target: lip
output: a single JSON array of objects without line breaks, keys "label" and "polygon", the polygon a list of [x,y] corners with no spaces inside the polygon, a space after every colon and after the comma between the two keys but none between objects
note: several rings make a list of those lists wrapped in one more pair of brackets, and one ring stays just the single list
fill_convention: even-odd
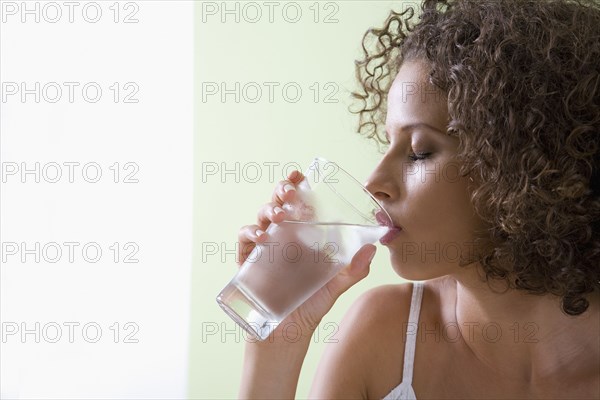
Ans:
[{"label": "lip", "polygon": [[385,213],[379,211],[374,215],[378,223],[383,226],[387,226],[389,229],[387,233],[383,236],[379,240],[382,245],[387,245],[399,235],[402,230],[402,228],[396,225],[389,219]]},{"label": "lip", "polygon": [[388,232],[383,236],[381,237],[379,241],[382,245],[386,245],[393,241],[397,236],[401,233],[402,229],[396,228],[390,228]]}]

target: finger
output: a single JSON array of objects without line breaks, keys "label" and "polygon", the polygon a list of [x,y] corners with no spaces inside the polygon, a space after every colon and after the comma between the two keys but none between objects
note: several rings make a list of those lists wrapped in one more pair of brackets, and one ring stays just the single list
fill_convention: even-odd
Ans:
[{"label": "finger", "polygon": [[286,202],[290,202],[294,198],[295,192],[295,185],[291,181],[287,180],[283,180],[278,183],[275,188],[272,194],[271,201],[274,203],[282,204]]},{"label": "finger", "polygon": [[238,252],[238,257],[237,262],[238,266],[240,266],[244,264],[244,263],[250,255],[256,246],[256,244],[254,243],[247,243],[243,246],[240,246],[240,248]]},{"label": "finger", "polygon": [[377,248],[371,244],[366,244],[353,256],[351,263],[333,278],[326,286],[327,289],[333,301],[337,300],[337,298],[351,287],[367,276],[369,272],[371,262],[376,252]]},{"label": "finger", "polygon": [[288,179],[279,182],[273,192],[272,197],[272,202],[282,204],[291,201],[294,197],[296,193],[296,185],[304,179],[303,174],[299,171],[295,170],[288,174]]},{"label": "finger", "polygon": [[288,174],[287,178],[291,183],[296,184],[297,184],[304,179],[304,176],[302,172],[297,170],[294,170]]},{"label": "finger", "polygon": [[258,213],[257,217],[258,221],[258,225],[260,229],[265,230],[271,222],[278,223],[282,222],[285,218],[286,214],[284,210],[279,203],[265,203],[261,208]]},{"label": "finger", "polygon": [[238,265],[242,265],[246,260],[252,251],[256,247],[256,243],[261,243],[265,241],[268,235],[257,225],[248,225],[241,228],[238,233],[238,256],[237,261]]},{"label": "finger", "polygon": [[238,243],[242,244],[250,242],[261,242],[265,240],[267,235],[264,230],[258,225],[247,225],[243,227],[238,231]]}]

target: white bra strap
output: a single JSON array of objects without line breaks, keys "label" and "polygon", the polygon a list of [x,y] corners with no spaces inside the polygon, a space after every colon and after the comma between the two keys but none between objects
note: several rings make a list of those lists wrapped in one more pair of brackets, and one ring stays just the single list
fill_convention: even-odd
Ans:
[{"label": "white bra strap", "polygon": [[403,382],[412,383],[413,375],[413,368],[417,335],[418,335],[418,323],[423,291],[423,282],[414,282],[408,323],[407,326],[407,331],[404,357],[403,378]]}]

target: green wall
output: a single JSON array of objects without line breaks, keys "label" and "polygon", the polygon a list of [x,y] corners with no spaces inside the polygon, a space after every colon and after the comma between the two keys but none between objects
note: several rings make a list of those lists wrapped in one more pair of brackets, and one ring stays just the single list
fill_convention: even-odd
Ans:
[{"label": "green wall", "polygon": [[[189,367],[189,397],[195,399],[229,399],[237,397],[245,336],[216,304],[215,297],[237,270],[234,255],[222,251],[234,249],[238,230],[242,225],[254,223],[259,207],[269,200],[276,181],[283,177],[285,164],[292,162],[304,167],[316,154],[336,161],[363,182],[380,157],[374,144],[355,133],[357,118],[347,110],[350,101],[349,92],[356,89],[353,60],[360,56],[361,35],[371,26],[381,26],[391,7],[399,10],[399,3],[386,1],[344,1],[319,3],[319,22],[315,23],[314,2],[298,2],[303,15],[297,23],[285,22],[281,11],[286,2],[281,2],[274,10],[272,24],[262,2],[257,2],[263,14],[257,23],[248,22],[257,16],[254,8],[238,2],[240,22],[234,22],[235,14],[228,14],[224,23],[220,19],[222,2],[196,2],[195,21],[195,71],[194,216],[191,337]],[[297,393],[297,398],[306,398],[327,337],[359,294],[372,287],[402,281],[391,269],[386,249],[380,245],[368,277],[345,294],[324,319],[317,343],[313,343],[306,358]],[[219,89],[222,81],[232,90],[236,81],[240,83],[239,103],[231,93],[222,100],[219,93],[210,96],[210,90]],[[269,101],[268,86],[263,82],[276,82],[273,99]],[[324,98],[337,87],[339,91],[332,98],[338,103],[326,103]],[[295,87],[302,88],[302,96],[294,103]],[[332,13],[337,22],[323,23],[324,17]],[[288,6],[286,17],[293,20],[295,8]],[[280,89],[288,82],[287,100]],[[257,96],[256,87],[262,88],[262,97],[253,103]],[[235,10],[236,2],[227,2],[227,8]],[[222,338],[223,328],[232,331]],[[234,172],[223,175],[223,167]],[[314,97],[318,85],[319,90],[317,102]],[[268,165],[274,165],[271,177]],[[236,162],[240,173],[235,172]]]}]

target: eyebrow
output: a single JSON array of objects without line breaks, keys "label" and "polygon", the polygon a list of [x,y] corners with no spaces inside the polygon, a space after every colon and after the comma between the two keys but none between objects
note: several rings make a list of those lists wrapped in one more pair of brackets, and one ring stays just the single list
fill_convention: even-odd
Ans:
[{"label": "eyebrow", "polygon": [[[399,131],[404,131],[408,132],[416,130],[418,128],[426,128],[445,135],[447,133],[445,133],[434,127],[426,123],[422,122],[419,122],[415,123],[404,125],[399,128]],[[385,134],[386,138],[388,142],[391,142],[389,138],[389,134],[387,129],[386,127]]]}]

